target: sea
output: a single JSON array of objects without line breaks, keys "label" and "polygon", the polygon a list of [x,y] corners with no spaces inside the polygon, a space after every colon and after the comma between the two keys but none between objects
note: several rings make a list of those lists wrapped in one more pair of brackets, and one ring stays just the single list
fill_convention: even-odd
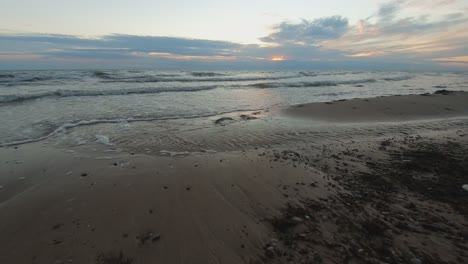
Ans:
[{"label": "sea", "polygon": [[[172,71],[138,70],[56,70],[52,71],[0,71],[0,146],[9,146],[54,139],[61,144],[73,145],[100,144],[143,149],[148,152],[175,153],[209,148],[216,138],[205,138],[205,145],[196,141],[207,133],[200,132],[189,141],[184,135],[213,125],[213,121],[222,116],[239,117],[238,113],[265,113],[272,109],[312,102],[323,102],[344,99],[413,94],[432,93],[440,89],[468,91],[468,72],[330,71]],[[230,131],[225,125],[218,133]],[[234,141],[225,146],[236,145]],[[233,138],[243,136],[232,134]],[[254,143],[245,141],[244,145]],[[262,138],[262,134],[258,133],[257,137]]]}]

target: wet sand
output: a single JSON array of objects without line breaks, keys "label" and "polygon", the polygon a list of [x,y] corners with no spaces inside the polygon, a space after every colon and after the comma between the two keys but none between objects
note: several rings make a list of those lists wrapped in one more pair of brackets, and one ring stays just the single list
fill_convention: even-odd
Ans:
[{"label": "wet sand", "polygon": [[[137,152],[124,151],[99,159],[92,155],[80,155],[55,145],[50,141],[0,148],[0,263],[308,263],[468,263],[468,192],[461,187],[468,182],[468,128],[461,121],[459,127],[453,126],[435,131],[423,130],[404,135],[389,135],[378,133],[357,139],[338,138],[333,142],[286,142],[255,148],[202,153],[177,157],[165,157]],[[389,121],[447,117],[465,119],[467,114],[468,98],[463,92],[445,95],[388,97],[306,105],[285,110],[290,119],[300,117],[302,123],[318,118],[322,121],[330,118],[340,123],[347,121]],[[389,116],[385,109],[387,105],[400,110]],[[348,107],[362,109],[358,114],[350,114]],[[213,122],[213,133],[219,132],[222,127]]]},{"label": "wet sand", "polygon": [[468,115],[468,93],[440,90],[434,94],[429,94],[398,96],[391,96],[368,99],[357,99],[336,101],[332,102],[304,104],[289,108],[284,111],[288,115],[323,121],[352,122],[387,121],[406,121],[422,119],[432,119],[445,118]]}]

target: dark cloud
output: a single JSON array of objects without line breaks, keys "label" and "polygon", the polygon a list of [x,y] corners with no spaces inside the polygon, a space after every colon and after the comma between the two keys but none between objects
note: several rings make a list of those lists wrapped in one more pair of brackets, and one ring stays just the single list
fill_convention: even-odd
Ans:
[{"label": "dark cloud", "polygon": [[281,44],[290,43],[301,43],[299,42],[314,43],[324,40],[338,38],[344,34],[348,29],[348,19],[340,16],[334,16],[330,17],[322,18],[309,21],[303,19],[300,23],[294,24],[296,23],[283,22],[274,28],[276,32],[259,39],[264,42]]},{"label": "dark cloud", "polygon": [[129,59],[134,57],[129,53],[124,50],[118,50],[96,49],[79,49],[75,50],[51,51],[41,54],[48,58],[73,59],[79,58],[80,59],[99,59],[114,60]]},{"label": "dark cloud", "polygon": [[389,22],[393,20],[400,10],[401,10],[403,1],[394,1],[386,3],[385,3],[381,5],[378,11],[377,15],[380,21],[383,22]]},{"label": "dark cloud", "polygon": [[116,46],[129,48],[130,50],[142,52],[152,52],[171,53],[192,56],[210,56],[225,55],[229,54],[229,51],[242,47],[242,45],[235,43],[223,41],[219,41],[196,39],[179,38],[175,37],[143,36],[121,35],[111,35],[106,37],[102,40]]},{"label": "dark cloud", "polygon": [[[117,49],[112,52],[117,53],[116,50],[121,49],[119,53],[143,52],[170,53],[191,56],[209,56],[226,55],[231,51],[243,46],[240,44],[223,41],[218,41],[194,39],[171,37],[149,36],[119,35],[109,35],[98,38],[80,38],[75,36],[61,35],[39,35],[0,35],[0,43],[14,43],[33,46],[39,44],[46,45],[42,48],[48,47],[52,49],[59,49],[72,50],[70,54],[84,54],[88,52],[98,53],[104,49]],[[0,47],[7,48],[0,44]]]},{"label": "dark cloud", "polygon": [[468,22],[468,18],[464,14],[458,13],[452,13],[444,16],[438,20],[431,20],[428,15],[423,15],[416,17],[408,17],[397,19],[393,19],[392,21],[378,22],[373,26],[378,27],[382,34],[414,34],[412,33],[423,34],[429,32],[437,32],[437,31],[450,29]]},{"label": "dark cloud", "polygon": [[0,35],[0,41],[14,41],[18,43],[32,43],[37,44],[35,43],[50,44],[71,45],[82,46],[80,45],[87,46],[98,45],[103,41],[99,39],[91,39],[79,38],[75,36],[54,34],[32,34],[28,35],[22,34],[17,35]]}]

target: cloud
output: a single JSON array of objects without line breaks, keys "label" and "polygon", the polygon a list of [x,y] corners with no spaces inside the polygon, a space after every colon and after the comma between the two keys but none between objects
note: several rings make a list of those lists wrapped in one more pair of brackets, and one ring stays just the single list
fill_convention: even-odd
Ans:
[{"label": "cloud", "polygon": [[173,37],[147,36],[121,35],[108,35],[97,38],[81,38],[76,36],[60,35],[52,35],[39,34],[35,35],[0,35],[0,42],[11,42],[34,45],[41,44],[71,50],[76,53],[97,52],[111,49],[127,52],[135,51],[142,52],[153,52],[174,53],[182,55],[224,55],[231,50],[241,47],[243,45],[235,43],[222,41],[205,40]]},{"label": "cloud", "polygon": [[444,53],[452,54],[456,56],[466,55],[466,44],[468,40],[468,33],[466,29],[468,25],[468,17],[466,13],[452,11],[452,5],[459,4],[455,1],[432,1],[433,5],[449,7],[448,11],[440,12],[436,14],[420,9],[409,8],[424,4],[416,1],[401,0],[388,2],[380,6],[375,17],[359,21],[348,30],[341,38],[325,41],[320,43],[323,48],[343,51],[349,53],[347,56],[356,58],[361,57],[379,57],[383,59],[396,58],[403,60],[427,60],[439,56]]},{"label": "cloud", "polygon": [[393,20],[401,9],[403,1],[392,1],[394,2],[390,2],[382,4],[379,9],[377,15],[379,19],[380,22],[383,23],[389,22]]},{"label": "cloud", "polygon": [[317,19],[310,21],[304,19],[299,23],[284,22],[278,25],[274,28],[275,32],[267,36],[259,39],[264,42],[280,44],[291,43],[315,43],[322,40],[338,38],[346,32],[348,28],[348,19],[340,16],[331,16],[333,17],[328,17]]},{"label": "cloud", "polygon": [[[269,45],[245,44],[223,41],[160,36],[145,36],[114,34],[90,38],[69,35],[49,34],[18,34],[6,33],[0,34],[0,69],[23,68],[145,68],[170,69],[210,68],[221,69],[278,68],[288,69],[313,67],[318,68],[361,68],[397,69],[410,68],[415,65],[419,68],[430,69],[438,65],[455,66],[467,63],[446,58],[465,58],[468,54],[468,31],[468,14],[458,10],[468,10],[466,6],[460,7],[461,2],[453,0],[430,0],[431,5],[438,6],[437,12],[428,11],[426,1],[412,0],[399,0],[383,3],[373,14],[352,24],[345,17],[339,16],[326,17],[309,20],[304,19],[296,23],[286,21],[272,27],[273,33],[259,39]],[[274,57],[283,57],[287,60],[275,63],[270,60]]]},{"label": "cloud", "polygon": [[449,63],[463,63],[468,64],[468,55],[466,56],[451,57],[441,58],[433,59],[433,61],[437,61]]}]

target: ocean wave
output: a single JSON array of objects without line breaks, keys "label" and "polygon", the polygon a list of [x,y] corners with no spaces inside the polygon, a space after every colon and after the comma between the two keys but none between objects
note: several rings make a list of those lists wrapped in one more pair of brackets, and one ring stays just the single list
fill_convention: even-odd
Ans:
[{"label": "ocean wave", "polygon": [[16,77],[12,74],[0,74],[0,79],[7,78],[13,78]]},{"label": "ocean wave", "polygon": [[359,80],[335,81],[296,82],[286,83],[276,82],[272,82],[243,85],[215,85],[183,87],[154,87],[132,88],[101,90],[64,90],[62,89],[39,93],[23,94],[12,94],[0,95],[0,103],[8,103],[26,101],[49,97],[69,97],[92,96],[110,96],[119,95],[142,94],[154,94],[168,92],[195,92],[215,89],[223,87],[242,88],[251,88],[253,87],[262,89],[277,88],[294,88],[317,87],[335,86],[349,84],[358,84],[376,82],[376,79],[363,79]]},{"label": "ocean wave", "polygon": [[123,89],[105,90],[58,90],[47,92],[31,94],[22,94],[0,95],[0,103],[7,103],[23,101],[33,100],[41,98],[50,97],[64,97],[87,96],[105,96],[118,95],[141,94],[153,94],[167,92],[194,92],[214,89],[218,86],[201,86],[197,87],[170,87],[136,88]]},{"label": "ocean wave", "polygon": [[288,75],[290,76],[262,77],[240,77],[236,78],[232,77],[222,78],[163,78],[150,76],[150,77],[126,78],[119,79],[105,80],[102,82],[107,82],[136,83],[148,83],[171,82],[184,82],[182,83],[189,82],[233,82],[252,81],[275,80],[289,79],[293,78],[297,78],[297,76]]},{"label": "ocean wave", "polygon": [[50,76],[35,76],[37,77],[33,77],[19,80],[19,82],[37,82],[46,81],[54,79],[54,77]]},{"label": "ocean wave", "polygon": [[397,77],[392,77],[384,78],[381,80],[390,81],[398,81],[409,80],[413,78],[413,76],[399,76]]},{"label": "ocean wave", "polygon": [[149,79],[157,77],[173,77],[182,76],[179,74],[157,73],[147,74],[142,74],[142,72],[138,71],[130,71],[118,73],[111,73],[103,71],[94,71],[93,73],[92,71],[92,76],[99,79],[110,80],[122,81],[129,80],[129,81],[134,80]]},{"label": "ocean wave", "polygon": [[303,82],[281,83],[261,83],[250,85],[257,88],[267,89],[265,88],[278,88],[285,87],[296,88],[315,87],[319,87],[334,86],[350,84],[372,83],[377,81],[378,80],[372,78],[370,79],[351,80],[339,81],[325,81]]},{"label": "ocean wave", "polygon": [[309,77],[322,76],[333,76],[350,75],[354,75],[364,73],[362,72],[326,72],[308,71],[302,71],[298,73],[298,76],[305,76]]},{"label": "ocean wave", "polygon": [[220,76],[224,76],[227,75],[222,73],[208,72],[192,72],[190,73],[192,76],[199,77],[207,77]]},{"label": "ocean wave", "polygon": [[316,72],[306,72],[302,71],[298,73],[298,76],[306,76],[310,77],[309,76],[313,77],[318,75],[318,73]]},{"label": "ocean wave", "polygon": [[112,74],[104,72],[105,71],[94,71],[93,73],[94,77],[96,77],[104,79],[112,79],[115,77]]},{"label": "ocean wave", "polygon": [[22,85],[26,86],[37,85],[48,85],[53,84],[54,81],[63,81],[59,83],[62,83],[68,81],[77,81],[82,80],[82,77],[62,75],[58,76],[50,75],[28,76],[24,76],[18,75],[16,76],[12,75],[8,77],[10,78],[4,77],[6,78],[0,78],[0,82],[5,83],[7,87],[12,87]]}]

